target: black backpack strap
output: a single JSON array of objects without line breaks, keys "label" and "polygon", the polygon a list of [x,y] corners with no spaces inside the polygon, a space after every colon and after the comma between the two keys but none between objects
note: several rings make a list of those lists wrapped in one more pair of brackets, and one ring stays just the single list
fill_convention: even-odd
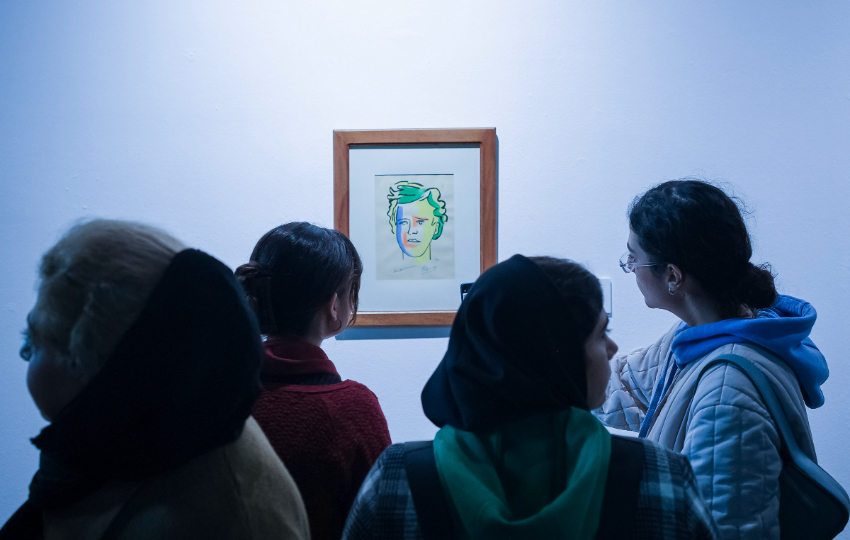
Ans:
[{"label": "black backpack strap", "polygon": [[404,442],[404,461],[408,482],[422,535],[425,540],[452,540],[456,538],[447,503],[438,474],[433,449],[433,441]]},{"label": "black backpack strap", "polygon": [[611,445],[611,454],[599,524],[595,540],[628,538],[634,528],[635,516],[638,504],[639,490],[644,470],[644,444],[642,440],[628,437],[612,436]]},{"label": "black backpack strap", "polygon": [[[748,377],[761,397],[776,428],[781,443],[780,456],[783,462],[783,470],[779,477],[780,487],[780,499],[779,517],[781,538],[797,538],[805,531],[806,537],[815,538],[832,538],[842,531],[850,519],[850,497],[839,483],[805,454],[799,447],[782,406],[765,374],[750,360],[737,354],[726,354],[707,363],[699,375],[700,379],[711,368],[718,364],[729,363]],[[819,531],[815,531],[811,521],[800,516],[817,516]],[[793,530],[796,534],[787,532]]]}]

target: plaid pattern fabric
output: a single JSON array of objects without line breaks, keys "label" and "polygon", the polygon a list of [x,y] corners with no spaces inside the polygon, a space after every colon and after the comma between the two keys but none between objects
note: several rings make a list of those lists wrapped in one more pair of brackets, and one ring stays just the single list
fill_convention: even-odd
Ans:
[{"label": "plaid pattern fabric", "polygon": [[421,540],[422,536],[407,479],[404,463],[404,444],[393,444],[386,449],[378,459],[364,481],[349,513],[342,539],[357,540],[376,539],[399,540]]},{"label": "plaid pattern fabric", "polygon": [[[630,539],[713,539],[719,537],[714,521],[701,499],[693,472],[686,458],[643,440],[645,450],[644,472],[640,487],[634,527]],[[421,540],[422,536],[404,468],[404,450],[402,444],[395,444],[387,448],[375,464],[365,480],[350,511],[342,540]]]},{"label": "plaid pattern fabric", "polygon": [[701,498],[694,474],[686,457],[663,448],[647,441],[643,441],[645,453],[644,462],[644,473],[640,486],[638,506],[635,517],[635,526],[630,537],[634,539],[681,539],[685,538],[702,539],[720,538],[711,514]]}]

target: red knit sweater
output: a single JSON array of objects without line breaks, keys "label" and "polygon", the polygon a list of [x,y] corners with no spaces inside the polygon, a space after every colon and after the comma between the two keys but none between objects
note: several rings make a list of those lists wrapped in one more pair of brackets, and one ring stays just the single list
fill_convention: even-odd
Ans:
[{"label": "red knit sweater", "polygon": [[267,342],[261,374],[263,390],[255,406],[253,415],[296,482],[306,506],[312,538],[316,540],[339,540],[351,505],[365,477],[380,454],[391,442],[386,421],[376,397],[367,387],[352,380],[341,381],[333,364],[320,348],[304,342],[276,339]]}]

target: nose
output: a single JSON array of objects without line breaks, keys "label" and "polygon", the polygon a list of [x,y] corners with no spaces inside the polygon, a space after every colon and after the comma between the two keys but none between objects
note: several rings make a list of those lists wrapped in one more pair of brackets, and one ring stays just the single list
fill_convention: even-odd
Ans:
[{"label": "nose", "polygon": [[619,349],[618,345],[609,337],[608,340],[608,351],[609,359],[613,357],[616,354]]}]

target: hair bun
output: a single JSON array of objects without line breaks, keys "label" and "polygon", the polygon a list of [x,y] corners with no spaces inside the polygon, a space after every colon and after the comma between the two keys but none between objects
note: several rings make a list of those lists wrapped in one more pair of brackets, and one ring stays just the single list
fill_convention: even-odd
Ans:
[{"label": "hair bun", "polygon": [[237,279],[244,284],[246,281],[250,281],[257,278],[270,278],[271,274],[266,268],[255,261],[249,261],[251,262],[238,266],[234,273]]},{"label": "hair bun", "polygon": [[739,285],[740,296],[744,305],[752,309],[759,309],[771,306],[774,302],[777,296],[774,279],[771,267],[767,262],[757,266],[748,262]]},{"label": "hair bun", "polygon": [[267,268],[255,261],[251,261],[239,266],[234,273],[244,290],[249,304],[257,317],[261,334],[277,334],[277,329],[271,302],[271,273]]}]

